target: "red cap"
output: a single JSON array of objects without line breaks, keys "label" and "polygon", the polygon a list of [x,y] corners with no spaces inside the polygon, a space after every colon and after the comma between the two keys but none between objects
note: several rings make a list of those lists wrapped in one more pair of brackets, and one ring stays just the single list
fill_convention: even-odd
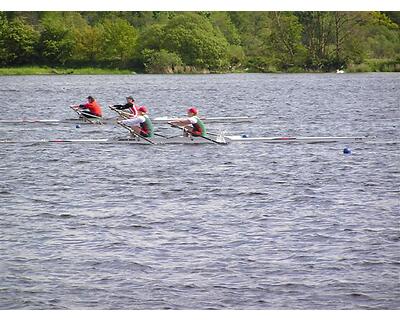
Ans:
[{"label": "red cap", "polygon": [[147,107],[143,106],[140,106],[138,109],[138,111],[142,112],[147,113],[148,111]]},{"label": "red cap", "polygon": [[187,112],[190,113],[197,114],[198,112],[198,110],[194,107],[192,107],[188,109]]}]

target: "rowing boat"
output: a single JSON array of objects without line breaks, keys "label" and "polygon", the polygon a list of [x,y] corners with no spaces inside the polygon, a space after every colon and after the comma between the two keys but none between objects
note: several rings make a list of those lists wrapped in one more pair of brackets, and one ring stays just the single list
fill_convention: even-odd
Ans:
[{"label": "rowing boat", "polygon": [[[13,119],[0,119],[0,124],[51,124],[70,123],[89,124],[93,124],[88,122],[81,118],[74,118],[70,119]],[[252,122],[254,119],[254,117],[246,116],[230,116],[226,117],[205,117],[201,118],[204,122],[209,123],[235,123]],[[179,118],[171,117],[156,117],[152,118],[152,122],[156,124],[165,124],[172,121],[175,121]],[[104,118],[100,120],[95,119],[91,120],[102,124],[114,124],[120,119],[116,117],[112,118]]]},{"label": "rowing boat", "polygon": [[[228,116],[224,117],[220,116],[222,117],[200,117],[201,120],[207,123],[233,123],[250,122],[254,121],[255,117],[247,116]],[[153,124],[154,123],[166,123],[175,121],[180,118],[174,117],[157,117],[152,119]]]},{"label": "rowing boat", "polygon": [[225,138],[232,142],[254,142],[277,143],[321,143],[344,142],[353,142],[362,141],[366,139],[366,137],[333,137],[335,136],[329,137],[300,137],[302,136],[296,137],[249,137],[246,135],[236,135],[232,136],[226,136]]},{"label": "rowing boat", "polygon": [[[243,143],[252,143],[256,142],[267,143],[322,143],[347,142],[358,142],[365,141],[367,137],[249,137],[241,135],[236,135],[232,136],[227,136],[217,137],[216,141],[220,144]],[[56,143],[75,144],[73,143],[82,144],[126,144],[149,145],[149,142],[140,138],[113,138],[109,139],[105,138],[103,139],[62,139],[21,141],[11,140],[0,140],[0,143],[5,144],[5,143],[12,144],[23,144],[27,145],[36,144],[47,144]],[[212,144],[215,142],[198,137],[192,137],[177,136],[169,138],[157,137],[151,138],[151,141],[158,145],[173,144]]]}]

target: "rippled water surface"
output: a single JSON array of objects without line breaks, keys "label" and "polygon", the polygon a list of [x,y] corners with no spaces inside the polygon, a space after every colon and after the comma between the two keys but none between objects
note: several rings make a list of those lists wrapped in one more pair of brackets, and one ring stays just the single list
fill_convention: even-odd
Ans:
[{"label": "rippled water surface", "polygon": [[[191,105],[198,106],[205,116],[254,115],[258,119],[252,124],[212,124],[209,131],[224,129],[230,133],[257,136],[376,136],[375,143],[288,144],[173,145],[161,146],[53,144],[0,144],[0,309],[398,309],[400,305],[399,273],[400,265],[399,199],[400,195],[399,108],[400,74],[384,74],[358,74],[272,75],[264,74],[173,76],[138,75],[126,76],[58,76],[0,77],[1,119],[34,118],[64,119],[74,117],[68,105],[82,102],[88,94],[94,95],[103,106],[108,117],[112,115],[105,105],[123,102],[125,96],[133,94],[140,104],[148,105],[153,116],[180,115]],[[20,125],[0,124],[0,139],[27,140],[36,139],[110,137],[123,136],[127,133],[115,125],[76,127],[74,122],[56,125],[30,124]],[[158,128],[163,134],[175,134],[172,128]],[[351,155],[343,155],[343,147],[351,147]]]}]

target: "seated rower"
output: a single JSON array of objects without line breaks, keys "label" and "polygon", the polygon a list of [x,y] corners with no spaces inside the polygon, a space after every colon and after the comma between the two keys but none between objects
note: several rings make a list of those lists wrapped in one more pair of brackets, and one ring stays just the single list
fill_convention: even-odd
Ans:
[{"label": "seated rower", "polygon": [[97,102],[92,96],[87,96],[88,103],[79,105],[75,105],[71,107],[74,108],[72,109],[79,110],[82,115],[88,118],[101,118],[102,116],[102,110],[100,106]]},{"label": "seated rower", "polygon": [[205,126],[198,116],[198,110],[194,107],[192,107],[187,110],[188,117],[183,119],[172,121],[169,123],[172,125],[183,127],[186,132],[191,134],[193,136],[201,136],[206,137],[207,135]]},{"label": "seated rower", "polygon": [[123,125],[131,127],[134,132],[139,135],[147,138],[151,138],[154,137],[154,128],[152,123],[148,115],[147,116],[148,111],[146,107],[145,106],[141,106],[137,109],[138,113],[138,116],[133,118],[128,119],[117,122]]},{"label": "seated rower", "polygon": [[138,115],[138,111],[137,108],[139,108],[135,105],[135,101],[132,96],[128,96],[130,97],[126,97],[127,103],[124,105],[112,105],[112,107],[118,110],[124,110],[128,109],[128,110],[130,114],[127,114],[130,118],[139,116]]}]

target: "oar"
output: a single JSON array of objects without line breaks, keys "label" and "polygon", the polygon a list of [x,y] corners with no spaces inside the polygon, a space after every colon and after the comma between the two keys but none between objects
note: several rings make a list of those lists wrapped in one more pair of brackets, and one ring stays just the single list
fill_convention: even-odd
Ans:
[{"label": "oar", "polygon": [[[126,119],[130,118],[129,114],[128,114],[125,112],[119,110],[110,105],[109,108],[114,111],[118,113],[122,118]],[[167,136],[156,133],[154,133],[154,135],[159,136],[164,138],[168,138]]]},{"label": "oar", "polygon": [[219,133],[214,133],[207,131],[207,134],[212,136],[216,136],[217,137],[223,135],[223,136],[227,133],[224,131],[223,130],[221,134],[221,132]]},{"label": "oar", "polygon": [[136,133],[133,129],[126,125],[120,122],[117,122],[119,125],[126,129],[133,135],[138,138],[142,139],[152,144],[156,144],[156,143],[147,138],[140,135]]},{"label": "oar", "polygon": [[[92,114],[91,113],[89,118],[89,115],[88,117],[86,113],[82,112],[81,111],[82,116],[89,120],[90,121],[95,124],[99,124],[103,125],[104,124],[102,120],[103,120],[102,117],[96,116]],[[96,121],[94,121],[91,119],[90,118],[96,119]]]},{"label": "oar", "polygon": [[[200,137],[204,139],[212,142],[218,144],[223,144],[223,145],[227,144],[226,142],[222,142],[220,141],[214,140],[210,138],[203,136],[199,135],[201,136],[197,136],[195,137]],[[178,128],[184,131],[185,133],[186,129],[185,128],[174,124],[172,122],[168,122],[169,125],[173,127]]]},{"label": "oar", "polygon": [[[79,110],[74,106],[70,106],[74,111],[78,113],[78,115],[84,117],[88,119],[88,117],[86,117],[86,114]],[[103,118],[102,117],[91,114],[90,113],[90,117],[99,120],[100,123]]]},{"label": "oar", "polygon": [[78,110],[73,106],[70,106],[70,108],[76,112],[78,114],[79,118],[81,118],[85,121],[87,121],[92,124],[96,124],[95,122],[91,120],[86,117]]},{"label": "oar", "polygon": [[102,119],[103,118],[93,115],[90,116],[99,120],[100,121],[96,122],[90,119],[83,113],[79,110],[77,110],[74,106],[70,106],[70,108],[76,112],[79,116],[81,118],[85,121],[87,121],[92,124],[103,124]]},{"label": "oar", "polygon": [[124,119],[126,119],[130,118],[130,115],[127,113],[119,110],[110,105],[109,108],[114,111],[118,113],[118,115],[119,115]]},{"label": "oar", "polygon": [[167,139],[171,138],[164,135],[160,134],[159,134],[154,132],[153,134],[160,137]]}]

